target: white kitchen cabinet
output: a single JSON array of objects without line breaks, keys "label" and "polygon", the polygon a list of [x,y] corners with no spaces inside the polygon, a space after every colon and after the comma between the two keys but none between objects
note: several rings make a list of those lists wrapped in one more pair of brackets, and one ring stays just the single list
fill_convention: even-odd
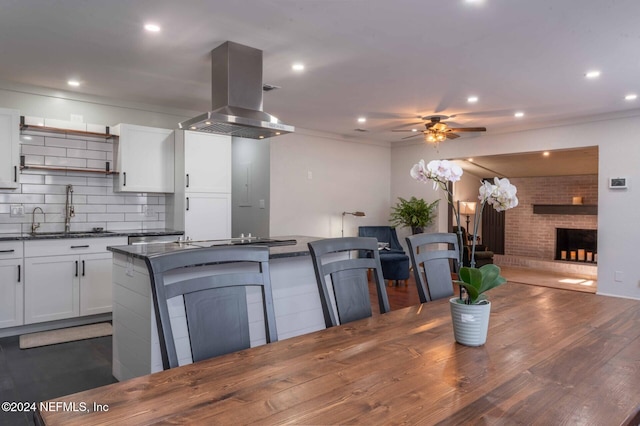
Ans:
[{"label": "white kitchen cabinet", "polygon": [[114,191],[119,192],[133,192],[174,193],[174,130],[126,124],[119,124],[110,128],[111,133],[119,137],[114,140],[114,156],[115,162]]},{"label": "white kitchen cabinet", "polygon": [[185,237],[195,240],[225,239],[230,238],[231,232],[231,194],[201,193],[188,193],[186,196],[186,205],[184,215],[184,225]]},{"label": "white kitchen cabinet", "polygon": [[193,240],[224,239],[231,237],[231,136],[179,130],[175,131],[175,196],[167,202],[167,223],[176,229],[185,231],[185,237]]},{"label": "white kitchen cabinet", "polygon": [[78,266],[78,256],[69,255],[65,256],[50,256],[30,258],[25,258],[25,323],[29,324],[75,317],[79,315],[79,280],[77,276]]},{"label": "white kitchen cabinet", "polygon": [[23,307],[23,300],[24,296],[23,283],[23,242],[14,241],[16,242],[0,242],[0,328],[18,326],[24,324]]},{"label": "white kitchen cabinet", "polygon": [[19,111],[10,109],[0,108],[0,188],[14,189],[18,187],[19,159],[19,128],[20,124]]},{"label": "white kitchen cabinet", "polygon": [[126,237],[70,239],[25,241],[25,284],[24,314],[25,324],[35,323],[95,314],[110,312],[112,303],[112,260],[111,253],[106,251],[106,246],[126,245]]},{"label": "white kitchen cabinet", "polygon": [[176,185],[182,186],[187,192],[218,193],[231,193],[231,136],[198,132],[177,130],[175,134],[176,144],[175,154],[176,160],[176,172],[179,168],[182,173],[176,175]]}]

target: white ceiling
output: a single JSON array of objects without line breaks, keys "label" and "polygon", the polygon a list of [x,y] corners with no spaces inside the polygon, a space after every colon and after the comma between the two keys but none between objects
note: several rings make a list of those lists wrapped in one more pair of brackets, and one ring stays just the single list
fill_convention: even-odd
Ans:
[{"label": "white ceiling", "polygon": [[[0,7],[0,79],[46,87],[204,112],[210,107],[210,75],[209,52],[227,39],[264,50],[264,82],[283,88],[265,94],[264,109],[288,124],[374,140],[398,142],[405,134],[390,131],[420,121],[415,118],[436,113],[455,117],[449,121],[460,126],[486,126],[489,132],[503,132],[516,126],[539,127],[554,120],[573,120],[596,114],[631,113],[640,103],[624,101],[626,93],[640,93],[640,0],[486,0],[472,4],[467,0],[135,0],[2,0]],[[161,34],[149,34],[141,28],[149,20],[162,26]],[[298,75],[290,69],[294,61],[305,62],[307,71]],[[603,72],[598,80],[587,80],[583,73],[594,68]],[[65,83],[72,77],[82,80],[82,86],[73,90]],[[465,102],[469,95],[480,96],[478,104]],[[520,120],[512,116],[517,109],[527,114]],[[363,126],[355,121],[359,115],[369,119]],[[353,131],[360,126],[366,133]]]}]

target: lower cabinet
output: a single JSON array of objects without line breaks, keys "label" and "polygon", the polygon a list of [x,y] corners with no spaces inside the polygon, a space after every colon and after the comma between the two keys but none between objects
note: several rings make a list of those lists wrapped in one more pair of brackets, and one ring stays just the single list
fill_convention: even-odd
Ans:
[{"label": "lower cabinet", "polygon": [[23,283],[22,258],[14,259],[0,260],[0,328],[18,326],[24,324],[23,309]]},{"label": "lower cabinet", "polygon": [[126,238],[96,238],[89,240],[78,239],[37,241],[25,242],[24,320],[26,324],[111,312],[112,308],[112,253],[105,250],[107,246],[126,245]]}]

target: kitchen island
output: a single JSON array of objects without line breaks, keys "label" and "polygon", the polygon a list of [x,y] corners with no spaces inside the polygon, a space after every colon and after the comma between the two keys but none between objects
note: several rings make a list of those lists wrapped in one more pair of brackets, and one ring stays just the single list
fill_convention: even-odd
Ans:
[{"label": "kitchen island", "polygon": [[[117,246],[108,248],[113,254],[113,376],[120,381],[163,370],[148,269],[144,259],[152,255],[181,250],[188,250],[215,245],[224,245],[253,242],[230,240],[174,242],[170,243]],[[270,270],[278,339],[281,340],[323,329],[325,325],[312,263],[307,243],[320,238],[301,236],[272,237],[278,241],[270,248]],[[247,292],[249,312],[251,347],[266,343],[259,288],[253,293],[250,288]],[[182,343],[177,335],[176,340],[180,362],[186,364],[192,361],[186,337],[186,322]],[[184,309],[178,302],[169,306],[173,320],[184,321]],[[261,239],[254,239],[254,243],[262,243]]]}]

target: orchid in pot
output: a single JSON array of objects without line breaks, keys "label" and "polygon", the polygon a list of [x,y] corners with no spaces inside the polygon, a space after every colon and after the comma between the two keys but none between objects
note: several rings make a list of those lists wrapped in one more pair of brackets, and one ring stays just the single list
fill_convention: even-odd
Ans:
[{"label": "orchid in pot", "polygon": [[[507,282],[500,274],[500,268],[492,263],[475,269],[475,253],[477,238],[477,231],[484,206],[488,203],[498,211],[502,211],[518,206],[517,188],[506,178],[501,179],[496,177],[493,183],[484,181],[479,188],[479,208],[474,220],[474,228],[470,261],[470,267],[461,267],[458,274],[460,280],[455,282],[461,286],[460,297],[451,299],[450,303],[456,341],[469,346],[479,346],[486,342],[490,309],[490,302],[483,293]],[[452,196],[447,183],[459,181],[463,173],[462,169],[454,163],[447,160],[434,160],[425,165],[424,160],[420,160],[410,171],[411,177],[421,182],[433,182],[434,190],[442,189],[449,195],[448,200],[452,201]],[[459,206],[452,202],[452,207],[458,227],[458,237],[460,248],[463,246]],[[461,288],[465,289],[464,296]]]}]

